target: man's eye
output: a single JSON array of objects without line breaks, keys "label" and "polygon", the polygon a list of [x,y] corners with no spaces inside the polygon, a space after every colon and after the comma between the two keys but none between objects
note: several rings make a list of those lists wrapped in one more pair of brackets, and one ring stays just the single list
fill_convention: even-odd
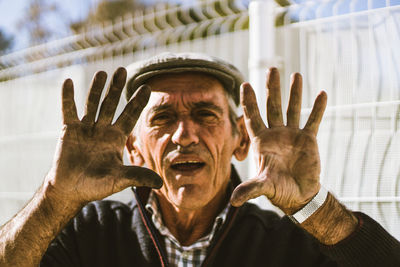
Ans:
[{"label": "man's eye", "polygon": [[198,112],[198,115],[205,117],[211,116],[215,116],[215,114],[211,112],[205,111],[200,111],[202,112]]},{"label": "man's eye", "polygon": [[156,125],[165,124],[169,122],[174,117],[170,114],[166,114],[162,113],[164,114],[159,114],[152,117],[150,121],[152,123],[150,124]]},{"label": "man's eye", "polygon": [[212,120],[210,121],[218,120],[218,116],[214,113],[210,111],[200,111],[196,113],[196,117],[197,117],[204,120]]}]

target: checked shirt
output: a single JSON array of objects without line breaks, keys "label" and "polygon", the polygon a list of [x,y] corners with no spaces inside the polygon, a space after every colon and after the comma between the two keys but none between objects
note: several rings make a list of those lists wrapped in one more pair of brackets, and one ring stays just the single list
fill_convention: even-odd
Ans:
[{"label": "checked shirt", "polygon": [[207,250],[213,237],[225,220],[229,209],[229,203],[225,208],[216,218],[211,232],[207,235],[201,238],[191,245],[189,246],[182,246],[176,238],[171,233],[168,228],[164,225],[159,208],[158,202],[155,194],[151,191],[146,208],[151,214],[152,222],[164,238],[167,255],[170,266],[175,267],[196,267],[201,265],[207,254]]}]

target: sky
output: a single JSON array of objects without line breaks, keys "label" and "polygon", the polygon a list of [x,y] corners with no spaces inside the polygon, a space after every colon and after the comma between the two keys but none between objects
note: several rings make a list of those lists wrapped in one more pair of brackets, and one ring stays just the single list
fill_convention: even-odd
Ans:
[{"label": "sky", "polygon": [[[26,13],[26,9],[30,1],[28,0],[0,0],[0,29],[4,30],[6,34],[12,35],[14,38],[14,42],[13,51],[25,48],[29,45],[27,33],[20,30],[17,26],[18,22],[23,18]],[[70,21],[77,21],[85,17],[90,8],[94,6],[97,0],[69,0],[65,1],[59,0],[49,0],[48,3],[55,3],[59,6],[61,15],[46,18],[46,21],[57,34],[56,38],[64,37],[70,34],[69,30],[65,22]]]},{"label": "sky", "polygon": [[[72,21],[79,21],[85,18],[90,9],[94,9],[99,1],[100,0],[46,0],[50,3],[55,3],[59,8],[59,15],[55,15],[46,17],[46,22],[54,34],[52,39],[58,39],[72,34],[68,26]],[[0,0],[0,29],[14,38],[12,51],[15,51],[23,49],[29,46],[28,33],[18,28],[18,22],[25,16],[27,7],[30,1],[31,0]],[[368,2],[373,8],[377,8],[385,6],[387,1],[383,0],[352,0],[357,4],[354,8],[362,10],[367,9]],[[349,5],[347,1],[338,1],[343,4],[341,6],[342,11],[339,10],[339,13],[347,13],[348,11]],[[189,2],[193,2],[196,0],[160,0],[162,1],[188,4]],[[141,2],[147,4],[153,4],[157,0],[138,0]],[[391,5],[400,5],[400,0],[390,0]],[[296,3],[302,3],[313,0],[291,0]],[[250,0],[235,0],[238,1],[250,2]],[[323,0],[314,0],[316,2]],[[327,7],[331,12],[331,8]]]},{"label": "sky", "polygon": [[[79,21],[85,18],[88,12],[96,7],[99,0],[47,0],[48,3],[56,3],[60,10],[60,16],[54,15],[46,18],[46,21],[55,34],[52,38],[58,39],[72,34],[67,25],[72,21]],[[29,4],[30,0],[0,0],[0,29],[6,33],[14,37],[14,43],[12,51],[20,50],[29,46],[29,42],[27,33],[19,29],[17,25],[19,21],[23,18],[26,13],[26,9]],[[178,3],[186,3],[193,2],[196,0],[160,0],[162,1]],[[138,1],[147,4],[153,4],[158,0],[140,0]]]}]

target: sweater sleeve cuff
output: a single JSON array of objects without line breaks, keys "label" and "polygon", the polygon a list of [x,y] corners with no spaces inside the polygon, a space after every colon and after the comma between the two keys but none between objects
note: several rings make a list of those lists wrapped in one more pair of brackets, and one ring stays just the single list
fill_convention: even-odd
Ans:
[{"label": "sweater sleeve cuff", "polygon": [[340,266],[400,266],[400,243],[392,236],[379,224],[367,215],[360,212],[354,212],[354,215],[358,218],[359,222],[357,229],[347,238],[334,245],[329,245],[320,244],[322,252],[340,264]]}]

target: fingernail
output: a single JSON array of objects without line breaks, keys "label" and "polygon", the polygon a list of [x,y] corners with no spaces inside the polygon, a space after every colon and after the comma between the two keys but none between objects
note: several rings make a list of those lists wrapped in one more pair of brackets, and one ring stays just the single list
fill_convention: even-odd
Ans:
[{"label": "fingernail", "polygon": [[161,178],[158,178],[155,184],[154,188],[159,189],[163,186],[163,182]]},{"label": "fingernail", "polygon": [[232,206],[237,207],[241,206],[241,203],[233,199],[231,199],[230,202]]},{"label": "fingernail", "polygon": [[125,83],[127,75],[126,69],[122,67],[119,67],[116,71],[113,78],[113,82],[116,83],[121,86],[125,85]]},{"label": "fingernail", "polygon": [[145,85],[141,85],[132,97],[136,96],[137,94],[138,96],[138,97],[146,99],[146,100],[149,99],[151,92],[151,90],[149,86],[144,84]]},{"label": "fingernail", "polygon": [[98,71],[97,73],[96,71],[95,78],[96,79],[105,80],[107,77],[107,73],[103,71]]},{"label": "fingernail", "polygon": [[65,86],[72,86],[72,82],[73,83],[71,79],[69,78],[65,80],[64,83]]},{"label": "fingernail", "polygon": [[272,67],[268,69],[267,73],[270,74],[276,74],[274,73],[278,72],[278,69],[276,67]]},{"label": "fingernail", "polygon": [[251,87],[250,88],[250,84],[246,82],[244,83],[242,83],[241,87],[241,91],[245,94],[249,92]]}]

